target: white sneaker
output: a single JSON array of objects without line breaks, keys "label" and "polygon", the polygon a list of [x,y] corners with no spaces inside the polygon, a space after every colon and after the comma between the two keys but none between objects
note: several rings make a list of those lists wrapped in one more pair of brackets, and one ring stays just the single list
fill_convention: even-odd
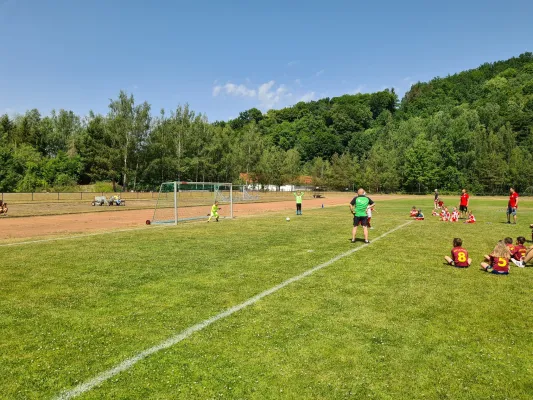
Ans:
[{"label": "white sneaker", "polygon": [[524,268],[525,266],[525,262],[524,264],[523,260],[516,260],[512,258],[511,260],[517,267]]}]

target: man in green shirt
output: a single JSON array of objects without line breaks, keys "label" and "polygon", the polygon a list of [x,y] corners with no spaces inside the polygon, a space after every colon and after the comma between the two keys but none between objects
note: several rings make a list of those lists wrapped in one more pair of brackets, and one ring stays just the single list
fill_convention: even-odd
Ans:
[{"label": "man in green shirt", "polygon": [[293,193],[296,199],[296,215],[302,215],[302,199],[304,195],[304,192],[295,192]]},{"label": "man in green shirt", "polygon": [[354,217],[353,223],[352,238],[351,242],[355,244],[356,238],[357,228],[360,223],[363,227],[365,243],[369,244],[368,236],[367,209],[371,206],[375,204],[371,199],[366,196],[364,189],[360,188],[358,191],[358,195],[351,200],[350,205],[350,209]]}]

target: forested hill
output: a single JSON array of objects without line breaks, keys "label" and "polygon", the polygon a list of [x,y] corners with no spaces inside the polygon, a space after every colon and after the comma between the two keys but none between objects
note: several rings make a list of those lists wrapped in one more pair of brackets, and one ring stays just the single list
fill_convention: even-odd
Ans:
[{"label": "forested hill", "polygon": [[415,84],[400,102],[394,90],[327,98],[264,113],[254,108],[243,112],[234,120],[209,123],[205,115],[197,114],[186,106],[179,106],[170,112],[153,113],[148,103],[136,103],[134,97],[123,92],[110,102],[107,115],[90,114],[84,118],[63,109],[44,117],[35,109],[13,118],[6,115],[0,116],[0,191],[67,190],[76,184],[109,181],[120,183],[124,189],[152,189],[165,180],[224,181],[239,182],[239,174],[245,172],[260,183],[280,184],[297,182],[300,175],[311,175],[314,184],[339,189],[361,185],[371,191],[430,191],[436,188],[454,191],[466,186],[473,193],[504,193],[511,184],[521,191],[531,191],[533,174],[533,54],[526,53],[512,59],[483,65],[478,68],[428,82]]}]

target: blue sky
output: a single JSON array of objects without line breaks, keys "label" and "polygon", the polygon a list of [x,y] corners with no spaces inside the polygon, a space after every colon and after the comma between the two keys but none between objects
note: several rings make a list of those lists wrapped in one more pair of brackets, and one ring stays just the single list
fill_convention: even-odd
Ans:
[{"label": "blue sky", "polygon": [[0,113],[22,113],[34,107],[46,115],[53,109],[66,108],[85,116],[89,110],[106,114],[109,98],[115,98],[121,89],[134,94],[137,101],[149,101],[156,115],[162,107],[169,110],[188,102],[192,109],[206,114],[211,121],[236,117],[242,111],[256,106],[261,109],[280,108],[300,101],[357,92],[372,92],[393,86],[401,95],[414,83],[476,67],[483,63],[505,59],[533,49],[533,1],[520,0],[507,2],[485,1],[351,1],[223,1],[55,0],[0,0]]}]

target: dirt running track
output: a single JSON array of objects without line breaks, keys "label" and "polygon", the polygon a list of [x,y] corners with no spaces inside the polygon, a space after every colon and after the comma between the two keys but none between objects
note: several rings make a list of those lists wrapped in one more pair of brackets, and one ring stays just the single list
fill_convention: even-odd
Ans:
[{"label": "dirt running track", "polygon": [[[90,213],[61,215],[12,218],[0,218],[0,240],[56,236],[102,231],[140,227],[145,225],[145,221],[153,217],[153,209],[127,211]],[[234,204],[234,217],[238,217],[263,214],[267,212],[273,212],[286,210],[292,213],[295,207],[295,201],[281,201],[283,202],[239,204]],[[324,203],[324,207],[348,204],[354,195],[350,194],[321,199],[312,199],[304,200],[303,209],[318,208]],[[206,214],[210,211],[210,207],[191,207],[180,209],[181,216]],[[227,207],[222,207],[221,216],[228,215]],[[381,200],[385,200],[387,196],[375,196]]]}]

